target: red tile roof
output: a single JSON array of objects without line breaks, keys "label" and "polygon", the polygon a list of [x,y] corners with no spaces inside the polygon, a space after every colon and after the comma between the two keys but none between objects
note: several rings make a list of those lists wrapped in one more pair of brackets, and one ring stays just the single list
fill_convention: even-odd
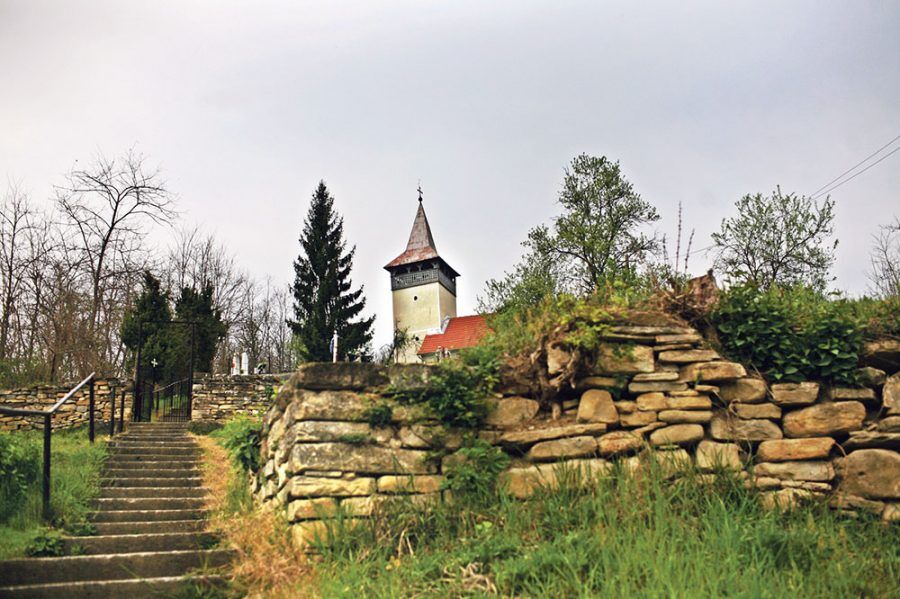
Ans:
[{"label": "red tile roof", "polygon": [[427,335],[417,353],[421,355],[437,352],[441,349],[448,350],[457,350],[476,345],[488,331],[488,327],[485,317],[481,315],[468,316],[452,318],[443,333]]}]

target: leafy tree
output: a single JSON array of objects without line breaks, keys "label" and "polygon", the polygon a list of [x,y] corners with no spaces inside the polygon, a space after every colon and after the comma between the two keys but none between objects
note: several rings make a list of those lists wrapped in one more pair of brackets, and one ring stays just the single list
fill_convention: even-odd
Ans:
[{"label": "leafy tree", "polygon": [[715,266],[732,282],[748,283],[761,289],[768,289],[774,286],[786,287],[805,285],[817,290],[824,290],[830,280],[828,274],[834,260],[834,251],[838,242],[828,240],[833,232],[833,201],[827,196],[821,205],[811,198],[791,193],[785,195],[778,187],[770,197],[760,194],[746,195],[737,202],[737,216],[723,220],[720,231],[711,235],[718,250]]},{"label": "leafy tree", "polygon": [[564,213],[555,218],[551,226],[539,226],[532,229],[523,245],[528,251],[512,272],[505,273],[503,278],[488,280],[484,297],[479,298],[481,311],[496,311],[508,308],[534,306],[543,297],[565,291],[587,294],[614,281],[634,282],[639,267],[646,266],[648,255],[661,248],[659,237],[641,232],[641,227],[658,220],[659,216],[654,207],[643,200],[621,173],[619,164],[604,157],[595,157],[582,154],[575,157],[567,168],[559,198]]},{"label": "leafy tree", "polygon": [[558,293],[560,275],[553,259],[546,255],[540,255],[530,250],[521,260],[512,272],[505,272],[502,279],[491,279],[486,282],[484,295],[479,298],[479,311],[484,313],[497,312],[508,309],[519,310],[538,304],[544,297]]},{"label": "leafy tree", "polygon": [[141,346],[141,367],[149,381],[160,381],[170,361],[169,356],[171,345],[167,323],[172,320],[168,294],[162,290],[160,282],[148,271],[144,273],[143,288],[132,308],[126,312],[121,330],[123,344],[136,356],[139,345]]},{"label": "leafy tree", "polygon": [[[228,331],[228,327],[222,318],[221,311],[214,306],[213,293],[213,286],[208,282],[200,292],[191,287],[183,287],[175,306],[176,320],[195,322],[194,345],[194,359],[193,368],[198,371],[207,372],[211,371],[218,343],[224,338]],[[183,342],[179,344],[181,354],[190,351],[191,326],[179,327],[178,335]],[[183,363],[189,361],[189,356],[176,356]]]},{"label": "leafy tree", "polygon": [[640,228],[659,219],[659,215],[653,206],[643,200],[621,173],[619,163],[604,158],[582,154],[574,158],[566,170],[559,201],[563,208],[563,214],[554,219],[551,227],[541,226],[531,229],[526,245],[538,256],[552,258],[560,264],[563,282],[577,292],[586,293],[617,279],[632,277],[648,255],[659,248],[659,238],[641,233]]},{"label": "leafy tree", "polygon": [[368,348],[371,341],[374,318],[359,318],[365,304],[362,287],[353,292],[350,277],[355,247],[347,251],[343,236],[343,220],[333,209],[334,200],[321,180],[313,195],[300,240],[301,252],[294,263],[295,279],[292,288],[294,299],[294,319],[288,322],[303,349],[303,359],[310,361],[329,361],[332,355],[329,346],[335,329],[339,337],[339,352],[342,357],[359,356],[368,358]]}]

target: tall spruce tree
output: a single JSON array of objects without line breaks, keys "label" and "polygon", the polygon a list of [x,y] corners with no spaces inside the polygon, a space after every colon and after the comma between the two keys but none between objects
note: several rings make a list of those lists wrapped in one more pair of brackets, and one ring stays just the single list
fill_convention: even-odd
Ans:
[{"label": "tall spruce tree", "polygon": [[313,195],[300,240],[301,252],[294,263],[295,279],[292,288],[294,299],[294,319],[287,321],[298,340],[302,359],[309,361],[331,361],[330,343],[335,329],[339,337],[339,355],[341,359],[357,357],[368,359],[374,318],[359,318],[364,307],[363,286],[353,292],[350,277],[355,246],[347,251],[343,236],[343,220],[334,210],[334,200],[321,180]]}]

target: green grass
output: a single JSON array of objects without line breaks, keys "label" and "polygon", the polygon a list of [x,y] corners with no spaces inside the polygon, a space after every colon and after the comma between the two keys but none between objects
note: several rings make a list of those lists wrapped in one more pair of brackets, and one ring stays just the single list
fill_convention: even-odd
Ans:
[{"label": "green grass", "polygon": [[[73,430],[54,431],[52,435],[51,484],[52,527],[62,529],[83,527],[90,509],[91,501],[99,495],[100,485],[100,473],[107,451],[105,437],[98,435],[95,445],[89,443],[86,429],[81,428]],[[34,537],[48,526],[42,519],[41,484],[41,466],[39,461],[37,478],[29,482],[24,503],[4,522],[0,522],[0,559],[24,556],[26,548]],[[14,436],[18,442],[36,447],[34,454],[37,460],[42,460],[43,434],[41,430],[33,431],[5,433]]]},{"label": "green grass", "polygon": [[542,490],[527,503],[500,496],[490,506],[442,503],[426,509],[401,500],[387,506],[371,520],[341,535],[329,546],[319,547],[323,554],[316,573],[322,597],[475,597],[492,595],[534,597],[900,597],[900,528],[862,514],[856,520],[829,510],[824,504],[809,504],[788,512],[768,511],[760,506],[757,494],[726,475],[710,486],[691,474],[675,482],[657,474],[635,478],[620,472],[598,481],[585,481],[570,471],[557,491]]}]

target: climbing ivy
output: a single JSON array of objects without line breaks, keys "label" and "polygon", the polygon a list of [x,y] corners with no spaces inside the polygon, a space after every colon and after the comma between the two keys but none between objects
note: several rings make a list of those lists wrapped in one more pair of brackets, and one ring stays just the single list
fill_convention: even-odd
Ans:
[{"label": "climbing ivy", "polygon": [[752,286],[740,286],[731,289],[723,295],[712,317],[724,349],[730,356],[752,366],[776,381],[795,382],[805,380],[818,380],[840,384],[855,384],[858,358],[863,340],[864,323],[852,303],[841,299],[831,300],[809,289],[803,288],[761,290]]}]

